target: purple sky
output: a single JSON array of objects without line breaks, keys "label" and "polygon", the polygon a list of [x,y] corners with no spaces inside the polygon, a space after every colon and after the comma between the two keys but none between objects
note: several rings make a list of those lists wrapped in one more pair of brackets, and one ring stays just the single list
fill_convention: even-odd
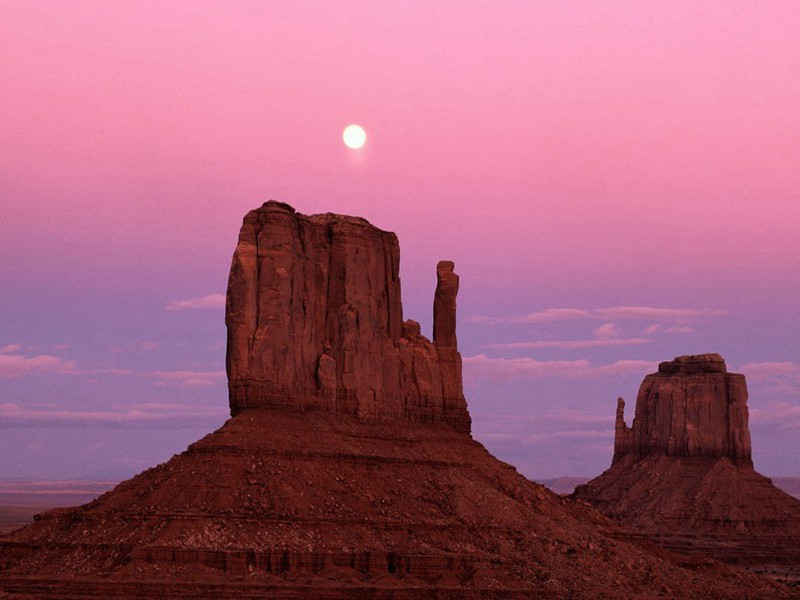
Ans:
[{"label": "purple sky", "polygon": [[[224,317],[220,300],[242,215],[272,197],[307,213],[331,211],[359,215],[400,235],[405,314],[430,328],[436,261],[453,259],[461,276],[459,338],[475,437],[528,476],[595,475],[611,463],[615,397],[623,395],[632,407],[639,381],[659,361],[685,353],[720,352],[732,369],[748,375],[755,467],[770,475],[800,475],[800,243],[800,4],[793,2],[463,2],[458,4],[403,2],[71,2],[0,2],[0,185],[3,209],[0,224],[0,477],[123,477],[164,460],[225,420]],[[340,133],[349,122],[363,125],[369,138],[361,151],[345,148]]]}]

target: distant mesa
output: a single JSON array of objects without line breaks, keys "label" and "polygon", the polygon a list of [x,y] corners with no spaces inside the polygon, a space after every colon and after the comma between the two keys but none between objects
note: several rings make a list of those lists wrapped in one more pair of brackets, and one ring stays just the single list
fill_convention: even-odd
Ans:
[{"label": "distant mesa", "polygon": [[642,457],[655,454],[680,457],[711,458],[725,457],[738,464],[752,465],[747,403],[747,390],[744,375],[727,372],[725,361],[718,353],[689,356],[680,356],[671,361],[659,363],[658,372],[646,376],[639,390],[633,427],[627,428],[624,418],[624,399],[618,399],[615,429],[614,463],[628,456]]},{"label": "distant mesa", "polygon": [[[305,216],[286,204],[271,201],[246,215],[232,261],[227,296],[229,402],[232,417],[222,426],[165,463],[140,474],[84,506],[43,513],[35,523],[0,538],[0,592],[52,598],[392,598],[618,598],[667,596],[728,598],[781,597],[783,589],[761,577],[716,566],[684,568],[683,559],[627,541],[627,532],[587,505],[557,496],[491,456],[470,434],[470,418],[463,392],[456,329],[456,304],[459,282],[452,262],[441,261],[436,268],[432,342],[402,313],[398,238],[360,218],[331,214]],[[744,439],[738,434],[723,447],[744,453]],[[702,449],[717,447],[701,439]]]},{"label": "distant mesa", "polygon": [[748,393],[744,375],[728,372],[723,358],[718,353],[679,357],[660,364],[657,372],[646,376],[639,390],[632,427],[627,427],[624,416],[625,402],[619,398],[616,416],[614,454],[611,467],[598,477],[577,488],[573,497],[588,501],[609,516],[671,550],[748,564],[781,563],[800,564],[800,501],[780,490],[753,469],[747,407]]}]

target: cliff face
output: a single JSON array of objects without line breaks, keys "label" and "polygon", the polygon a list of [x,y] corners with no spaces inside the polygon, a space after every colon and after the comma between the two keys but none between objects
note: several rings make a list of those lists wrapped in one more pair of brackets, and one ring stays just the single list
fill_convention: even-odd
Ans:
[{"label": "cliff face", "polygon": [[417,321],[403,321],[399,272],[399,246],[395,234],[378,229],[363,219],[332,214],[304,216],[285,204],[271,201],[246,215],[233,258],[227,294],[227,304],[229,400],[233,416],[246,409],[273,408],[296,410],[314,409],[355,415],[366,420],[404,419],[423,422],[444,422],[465,433],[471,427],[461,384],[461,358],[457,348],[455,331],[458,279],[452,262],[440,262],[437,268],[437,286],[434,302],[434,343],[421,335]]},{"label": "cliff face", "polygon": [[770,480],[755,471],[752,464],[747,404],[748,393],[744,376],[727,372],[724,360],[717,353],[682,357],[659,364],[658,372],[646,376],[639,390],[632,427],[627,426],[624,419],[625,401],[619,398],[616,415],[614,455],[610,469],[576,489],[573,496],[589,502],[609,516],[670,550],[753,564],[776,563],[800,564],[800,502],[773,486]]},{"label": "cliff face", "polygon": [[728,373],[723,359],[718,353],[690,356],[681,356],[660,364],[658,372],[646,376],[639,390],[633,426],[629,429],[624,420],[624,401],[620,397],[616,414],[614,463],[628,455],[643,456],[655,454],[700,458],[727,457],[734,461],[751,464],[751,444],[748,424],[747,389],[743,374]]}]

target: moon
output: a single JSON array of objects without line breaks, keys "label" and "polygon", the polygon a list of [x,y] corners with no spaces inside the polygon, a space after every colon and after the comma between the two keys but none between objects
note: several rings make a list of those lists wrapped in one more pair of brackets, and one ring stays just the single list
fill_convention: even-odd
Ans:
[{"label": "moon", "polygon": [[356,124],[350,124],[344,130],[342,136],[344,143],[348,148],[355,149],[359,149],[364,146],[366,139],[366,132],[362,127]]}]

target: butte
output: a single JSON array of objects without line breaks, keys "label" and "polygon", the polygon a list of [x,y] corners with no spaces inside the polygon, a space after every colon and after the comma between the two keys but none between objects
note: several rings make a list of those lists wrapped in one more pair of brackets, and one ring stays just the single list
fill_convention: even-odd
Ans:
[{"label": "butte", "polygon": [[679,357],[659,365],[658,372],[646,376],[639,390],[632,428],[625,425],[624,400],[619,398],[616,416],[614,452],[611,468],[575,490],[574,497],[588,501],[607,515],[667,549],[686,554],[711,557],[727,562],[751,566],[784,565],[800,567],[800,501],[775,487],[769,479],[756,472],[753,466],[747,407],[748,392],[744,375],[728,372],[723,358],[718,353]]},{"label": "butte", "polygon": [[625,531],[587,505],[557,496],[493,457],[470,434],[470,417],[462,391],[461,362],[456,336],[456,297],[459,281],[451,261],[437,264],[433,341],[421,335],[418,322],[402,319],[398,237],[357,218],[331,214],[304,216],[285,204],[270,201],[246,215],[233,258],[227,293],[229,403],[232,416],[224,425],[167,462],[122,483],[88,505],[40,514],[36,522],[0,539],[0,593],[61,598],[622,598],[659,596],[734,598],[782,597],[784,589],[760,577],[724,567],[682,563],[683,559],[645,543],[627,541]]}]

